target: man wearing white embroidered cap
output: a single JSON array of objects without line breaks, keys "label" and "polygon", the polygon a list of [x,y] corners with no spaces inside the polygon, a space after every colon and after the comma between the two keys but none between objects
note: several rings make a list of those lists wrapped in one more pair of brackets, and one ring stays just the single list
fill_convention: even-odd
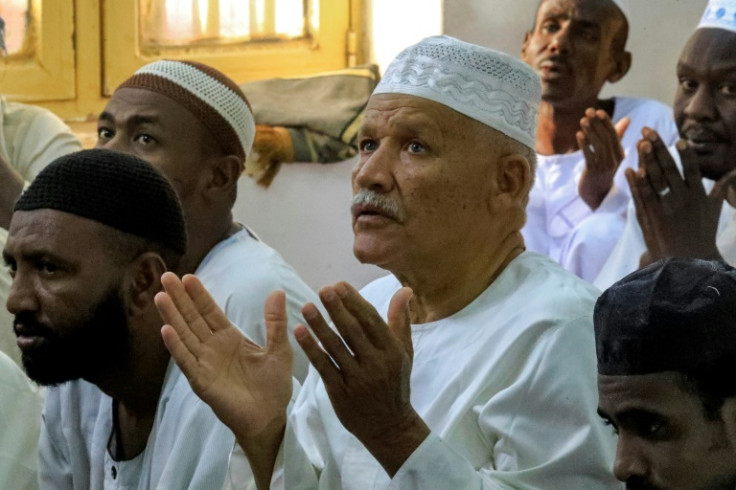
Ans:
[{"label": "man wearing white embroidered cap", "polygon": [[634,199],[629,207],[626,227],[614,249],[595,281],[602,290],[642,266],[662,258],[671,257],[721,258],[736,266],[736,193],[734,188],[736,141],[736,0],[710,0],[698,26],[684,48],[677,65],[678,89],[675,96],[674,111],[681,138],[676,147],[668,147],[656,131],[646,131],[643,140],[639,142],[639,171],[626,170]]},{"label": "man wearing white embroidered cap", "polygon": [[[294,333],[313,366],[299,394],[291,393],[282,293],[271,294],[265,310],[270,336],[265,351],[247,343],[214,307],[196,278],[165,275],[157,304],[167,324],[162,330],[165,342],[197,392],[234,432],[246,458],[234,458],[231,473],[233,486],[247,486],[248,480],[237,478],[238,463],[253,471],[259,488],[426,488],[439,489],[490,488],[600,489],[616,487],[610,471],[615,439],[596,419],[595,362],[591,311],[598,292],[545,257],[525,250],[520,231],[534,168],[534,145],[540,88],[535,72],[511,56],[440,35],[407,48],[392,62],[368,103],[359,138],[361,157],[353,172],[353,208],[354,252],[361,261],[376,264],[392,273],[358,292],[345,282],[321,289],[320,298],[334,325],[334,331],[311,303],[302,308],[309,327],[299,326]],[[238,366],[224,373],[213,370],[213,365]],[[290,395],[297,397],[287,415]]]},{"label": "man wearing white embroidered cap", "polygon": [[536,179],[527,211],[529,220],[523,231],[529,249],[547,254],[566,268],[587,280],[594,278],[614,246],[624,224],[625,212],[630,196],[624,173],[624,168],[636,166],[636,144],[642,127],[646,125],[658,130],[668,144],[674,142],[677,134],[671,109],[658,101],[628,97],[598,98],[605,83],[615,83],[626,75],[631,64],[631,54],[624,49],[629,32],[624,0],[543,0],[539,4],[533,29],[526,34],[522,48],[522,59],[535,69],[542,79],[542,98],[536,146],[539,162]]},{"label": "man wearing white embroidered cap", "polygon": [[[118,87],[99,118],[97,147],[133,154],[155,165],[171,180],[182,202],[189,236],[189,248],[177,273],[196,273],[209,289],[230,320],[237,325],[256,343],[265,344],[266,334],[263,319],[263,304],[270,291],[281,289],[288,293],[289,330],[303,321],[299,309],[304,302],[317,300],[315,294],[277,252],[264,243],[247,227],[233,221],[232,208],[236,200],[237,184],[255,136],[255,123],[246,97],[235,83],[218,70],[200,63],[187,61],[160,60],[144,66]],[[301,381],[306,376],[308,361],[300,351],[294,359],[293,373]]]}]

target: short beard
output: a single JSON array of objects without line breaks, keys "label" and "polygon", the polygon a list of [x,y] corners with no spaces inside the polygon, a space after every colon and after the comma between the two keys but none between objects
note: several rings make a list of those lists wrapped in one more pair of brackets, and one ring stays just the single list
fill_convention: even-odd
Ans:
[{"label": "short beard", "polygon": [[[736,475],[726,475],[714,478],[704,486],[692,490],[733,490],[736,486]],[[626,490],[663,490],[662,488],[649,482],[644,477],[633,476],[626,481]]]},{"label": "short beard", "polygon": [[53,330],[44,325],[37,323],[32,313],[20,312],[16,317],[16,322],[22,324],[36,335],[44,337],[43,343],[34,349],[22,352],[22,362],[27,375],[38,384],[44,386],[51,386],[82,378],[92,382],[101,379],[126,362],[129,357],[130,347],[128,322],[124,307],[117,289],[113,289],[100,300],[86,318],[80,318],[72,325],[58,325]]}]

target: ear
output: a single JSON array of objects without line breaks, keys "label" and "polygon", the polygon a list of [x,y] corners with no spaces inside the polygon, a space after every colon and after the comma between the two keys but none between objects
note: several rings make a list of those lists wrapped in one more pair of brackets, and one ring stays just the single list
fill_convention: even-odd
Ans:
[{"label": "ear", "polygon": [[154,252],[145,252],[139,256],[129,265],[128,276],[126,281],[128,300],[128,312],[130,316],[137,315],[149,310],[153,304],[153,298],[162,288],[160,280],[161,275],[167,270],[166,266],[161,256]]},{"label": "ear", "polygon": [[219,155],[211,157],[209,178],[205,190],[205,192],[210,199],[216,199],[222,196],[229,196],[236,190],[238,180],[244,169],[244,163],[237,155]]},{"label": "ear", "polygon": [[509,201],[508,204],[512,206],[514,202],[520,202],[525,208],[531,185],[531,166],[527,158],[517,153],[513,153],[500,158],[497,162],[496,183],[499,195],[506,195]]},{"label": "ear", "polygon": [[524,39],[522,45],[521,54],[521,58],[524,59],[531,38],[533,34],[530,30],[525,33]]},{"label": "ear", "polygon": [[614,67],[607,80],[610,83],[614,83],[622,79],[628,72],[631,66],[632,60],[631,52],[625,51],[621,51],[614,55]]}]

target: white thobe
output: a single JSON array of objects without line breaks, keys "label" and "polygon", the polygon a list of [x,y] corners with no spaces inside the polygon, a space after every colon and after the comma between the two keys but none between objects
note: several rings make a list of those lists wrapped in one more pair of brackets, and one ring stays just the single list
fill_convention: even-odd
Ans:
[{"label": "white thobe", "polygon": [[18,490],[32,490],[38,488],[37,468],[37,449],[43,399],[40,390],[35,387],[11,358],[0,351],[0,488]]},{"label": "white thobe", "polygon": [[[286,293],[288,322],[287,328],[291,333],[298,324],[303,324],[304,320],[301,314],[301,308],[310,301],[322,308],[316,293],[302,280],[294,269],[286,263],[279,253],[258,239],[252,231],[244,229],[220,242],[210,250],[198,267],[195,273],[231,322],[236,325],[254,342],[263,346],[266,342],[266,329],[264,319],[264,304],[268,294],[276,290],[282,290]],[[290,333],[289,338],[294,355],[293,374],[300,382],[304,380],[309,364],[305,354]]]},{"label": "white thobe", "polygon": [[[593,304],[599,292],[538,253],[525,252],[511,262],[493,283],[470,304],[450,317],[434,322],[412,326],[414,357],[411,378],[411,403],[432,431],[391,479],[360,442],[343,427],[336,416],[318,373],[312,368],[288,418],[286,433],[276,464],[272,488],[299,489],[502,489],[587,490],[619,488],[611,473],[616,443],[614,435],[597,417],[596,361],[592,322]],[[369,284],[361,293],[385,319],[390,298],[401,286],[392,275]],[[239,450],[233,457],[231,476],[247,464]],[[251,483],[244,479],[239,482],[244,487]]]},{"label": "white thobe", "polygon": [[117,489],[220,489],[225,480],[230,452],[234,444],[234,434],[216,418],[212,410],[193,393],[185,377],[172,360],[168,366],[153,425],[144,450],[132,460],[116,461],[108,450],[113,432],[113,400],[94,385],[81,380],[73,381],[48,389],[39,444],[39,478],[42,489],[88,490]]},{"label": "white thobe", "polygon": [[614,246],[622,230],[626,211],[631,195],[624,173],[625,168],[638,168],[638,156],[636,145],[641,138],[641,130],[645,126],[655,129],[668,146],[677,140],[677,131],[671,108],[655,100],[621,97],[616,97],[612,121],[616,123],[625,117],[631,117],[631,122],[621,141],[625,156],[614,178],[612,187],[599,207],[594,211],[578,195],[578,185],[585,166],[585,158],[581,150],[569,154],[551,155],[539,155],[535,180],[527,209],[527,223],[522,231],[527,249],[548,255],[564,267],[590,282],[594,279]]}]

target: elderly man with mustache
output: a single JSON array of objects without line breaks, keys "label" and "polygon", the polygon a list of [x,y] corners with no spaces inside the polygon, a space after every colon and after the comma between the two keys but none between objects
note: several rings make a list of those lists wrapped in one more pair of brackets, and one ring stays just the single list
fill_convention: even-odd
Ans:
[{"label": "elderly man with mustache", "polygon": [[259,488],[423,488],[441,489],[484,488],[615,489],[612,471],[614,436],[597,421],[592,306],[598,292],[542,255],[525,251],[521,230],[535,166],[534,146],[540,89],[538,77],[529,67],[508,55],[443,36],[426,39],[406,49],[393,61],[369,101],[359,137],[360,159],[353,172],[353,206],[354,254],[363,262],[380,265],[392,274],[357,291],[344,282],[321,289],[320,298],[333,323],[333,329],[312,303],[302,309],[308,327],[299,325],[293,333],[312,365],[301,391],[292,390],[283,292],[272,293],[264,308],[269,335],[265,349],[248,341],[223,317],[195,276],[161,278],[167,291],[156,297],[165,322],[163,338],[195,390],[234,432],[246,458],[233,457],[230,482],[246,488],[251,470]]}]

